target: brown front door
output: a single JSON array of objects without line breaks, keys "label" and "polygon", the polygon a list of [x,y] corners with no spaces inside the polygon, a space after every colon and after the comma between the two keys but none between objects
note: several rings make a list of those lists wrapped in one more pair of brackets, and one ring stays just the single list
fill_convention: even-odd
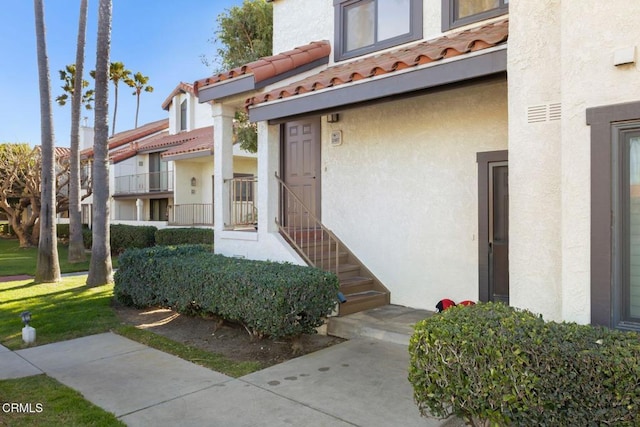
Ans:
[{"label": "brown front door", "polygon": [[309,212],[318,219],[320,218],[320,117],[287,123],[284,126],[284,140],[283,161],[284,169],[283,174],[285,182],[302,202],[303,206],[292,201],[286,201],[285,220],[285,226],[296,228],[307,228],[313,223],[309,217]]},{"label": "brown front door", "polygon": [[479,191],[479,295],[481,301],[499,301],[509,304],[509,200],[507,151],[498,151],[496,152],[478,153]]}]

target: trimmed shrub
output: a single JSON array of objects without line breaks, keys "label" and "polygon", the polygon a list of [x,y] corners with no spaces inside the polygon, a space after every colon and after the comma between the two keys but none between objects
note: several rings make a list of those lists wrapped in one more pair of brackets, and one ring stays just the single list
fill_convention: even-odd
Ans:
[{"label": "trimmed shrub", "polygon": [[155,239],[157,245],[171,245],[194,244],[207,244],[212,245],[214,241],[213,229],[199,228],[165,228],[165,229],[156,230]]},{"label": "trimmed shrub", "polygon": [[128,250],[120,256],[118,270],[115,276],[114,294],[117,300],[125,304],[140,307],[163,306],[186,314],[211,313],[230,321],[241,323],[253,336],[277,338],[315,332],[315,328],[322,324],[324,319],[334,308],[337,302],[338,280],[335,275],[318,269],[287,264],[231,258],[213,254],[204,246],[182,245],[177,247],[163,246],[139,250]]},{"label": "trimmed shrub", "polygon": [[409,379],[414,389],[414,398],[422,415],[444,418],[453,415],[464,419],[469,423],[488,422],[492,425],[585,425],[638,426],[640,421],[640,336],[632,332],[624,332],[571,323],[546,322],[539,316],[499,304],[486,303],[468,307],[454,307],[417,324],[409,346],[410,356]]},{"label": "trimmed shrub", "polygon": [[[120,224],[110,224],[110,244],[112,254],[119,254],[130,248],[143,248],[155,246],[155,235],[157,228],[153,226],[135,226]],[[83,229],[83,240],[86,248],[90,249],[92,245],[92,231],[89,229]]]},{"label": "trimmed shrub", "polygon": [[58,238],[69,238],[70,234],[70,225],[68,224],[56,224],[56,233]]}]

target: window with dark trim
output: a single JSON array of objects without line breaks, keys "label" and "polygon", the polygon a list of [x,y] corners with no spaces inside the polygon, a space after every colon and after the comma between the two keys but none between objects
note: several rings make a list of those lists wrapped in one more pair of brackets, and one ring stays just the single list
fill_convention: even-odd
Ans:
[{"label": "window with dark trim", "polygon": [[422,38],[422,6],[423,0],[334,0],[335,14],[335,32],[336,60],[343,60]]},{"label": "window with dark trim", "polygon": [[185,100],[184,99],[180,105],[180,131],[187,130],[187,101]]},{"label": "window with dark trim", "polygon": [[587,121],[591,128],[591,313],[592,323],[615,328],[640,331],[640,102],[587,109]]},{"label": "window with dark trim", "polygon": [[507,13],[509,0],[442,0],[442,31],[446,31],[450,29],[502,15]]},{"label": "window with dark trim", "polygon": [[235,173],[234,172],[233,177],[238,179],[235,182],[234,196],[233,197],[236,202],[253,202],[254,200],[253,188],[255,184],[254,175],[251,174]]}]

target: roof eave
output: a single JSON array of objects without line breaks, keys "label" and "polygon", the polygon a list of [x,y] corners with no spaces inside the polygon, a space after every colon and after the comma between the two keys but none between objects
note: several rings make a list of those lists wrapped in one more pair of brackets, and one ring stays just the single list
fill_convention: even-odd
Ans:
[{"label": "roof eave", "polygon": [[258,90],[286,79],[321,66],[325,66],[329,61],[329,56],[325,56],[313,61],[290,70],[261,81],[255,81],[255,76],[252,72],[241,77],[237,77],[222,81],[212,85],[199,88],[198,93],[199,102],[202,103],[221,99],[226,97],[238,95],[246,92]]},{"label": "roof eave", "polygon": [[447,61],[440,61],[418,68],[353,83],[263,103],[249,107],[249,117],[251,122],[270,121],[282,121],[286,118],[324,112],[336,109],[419,91],[489,76],[507,71],[507,44],[500,45]]}]

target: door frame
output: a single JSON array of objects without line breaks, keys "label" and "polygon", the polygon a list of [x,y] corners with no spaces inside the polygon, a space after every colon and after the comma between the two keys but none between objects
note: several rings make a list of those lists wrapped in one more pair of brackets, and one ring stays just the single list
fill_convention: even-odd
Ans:
[{"label": "door frame", "polygon": [[491,185],[490,168],[490,163],[501,163],[508,162],[508,150],[498,150],[500,151],[480,152],[477,153],[478,176],[478,256],[479,290],[479,301],[484,302],[491,301],[489,253],[489,237],[490,229],[489,218]]}]

